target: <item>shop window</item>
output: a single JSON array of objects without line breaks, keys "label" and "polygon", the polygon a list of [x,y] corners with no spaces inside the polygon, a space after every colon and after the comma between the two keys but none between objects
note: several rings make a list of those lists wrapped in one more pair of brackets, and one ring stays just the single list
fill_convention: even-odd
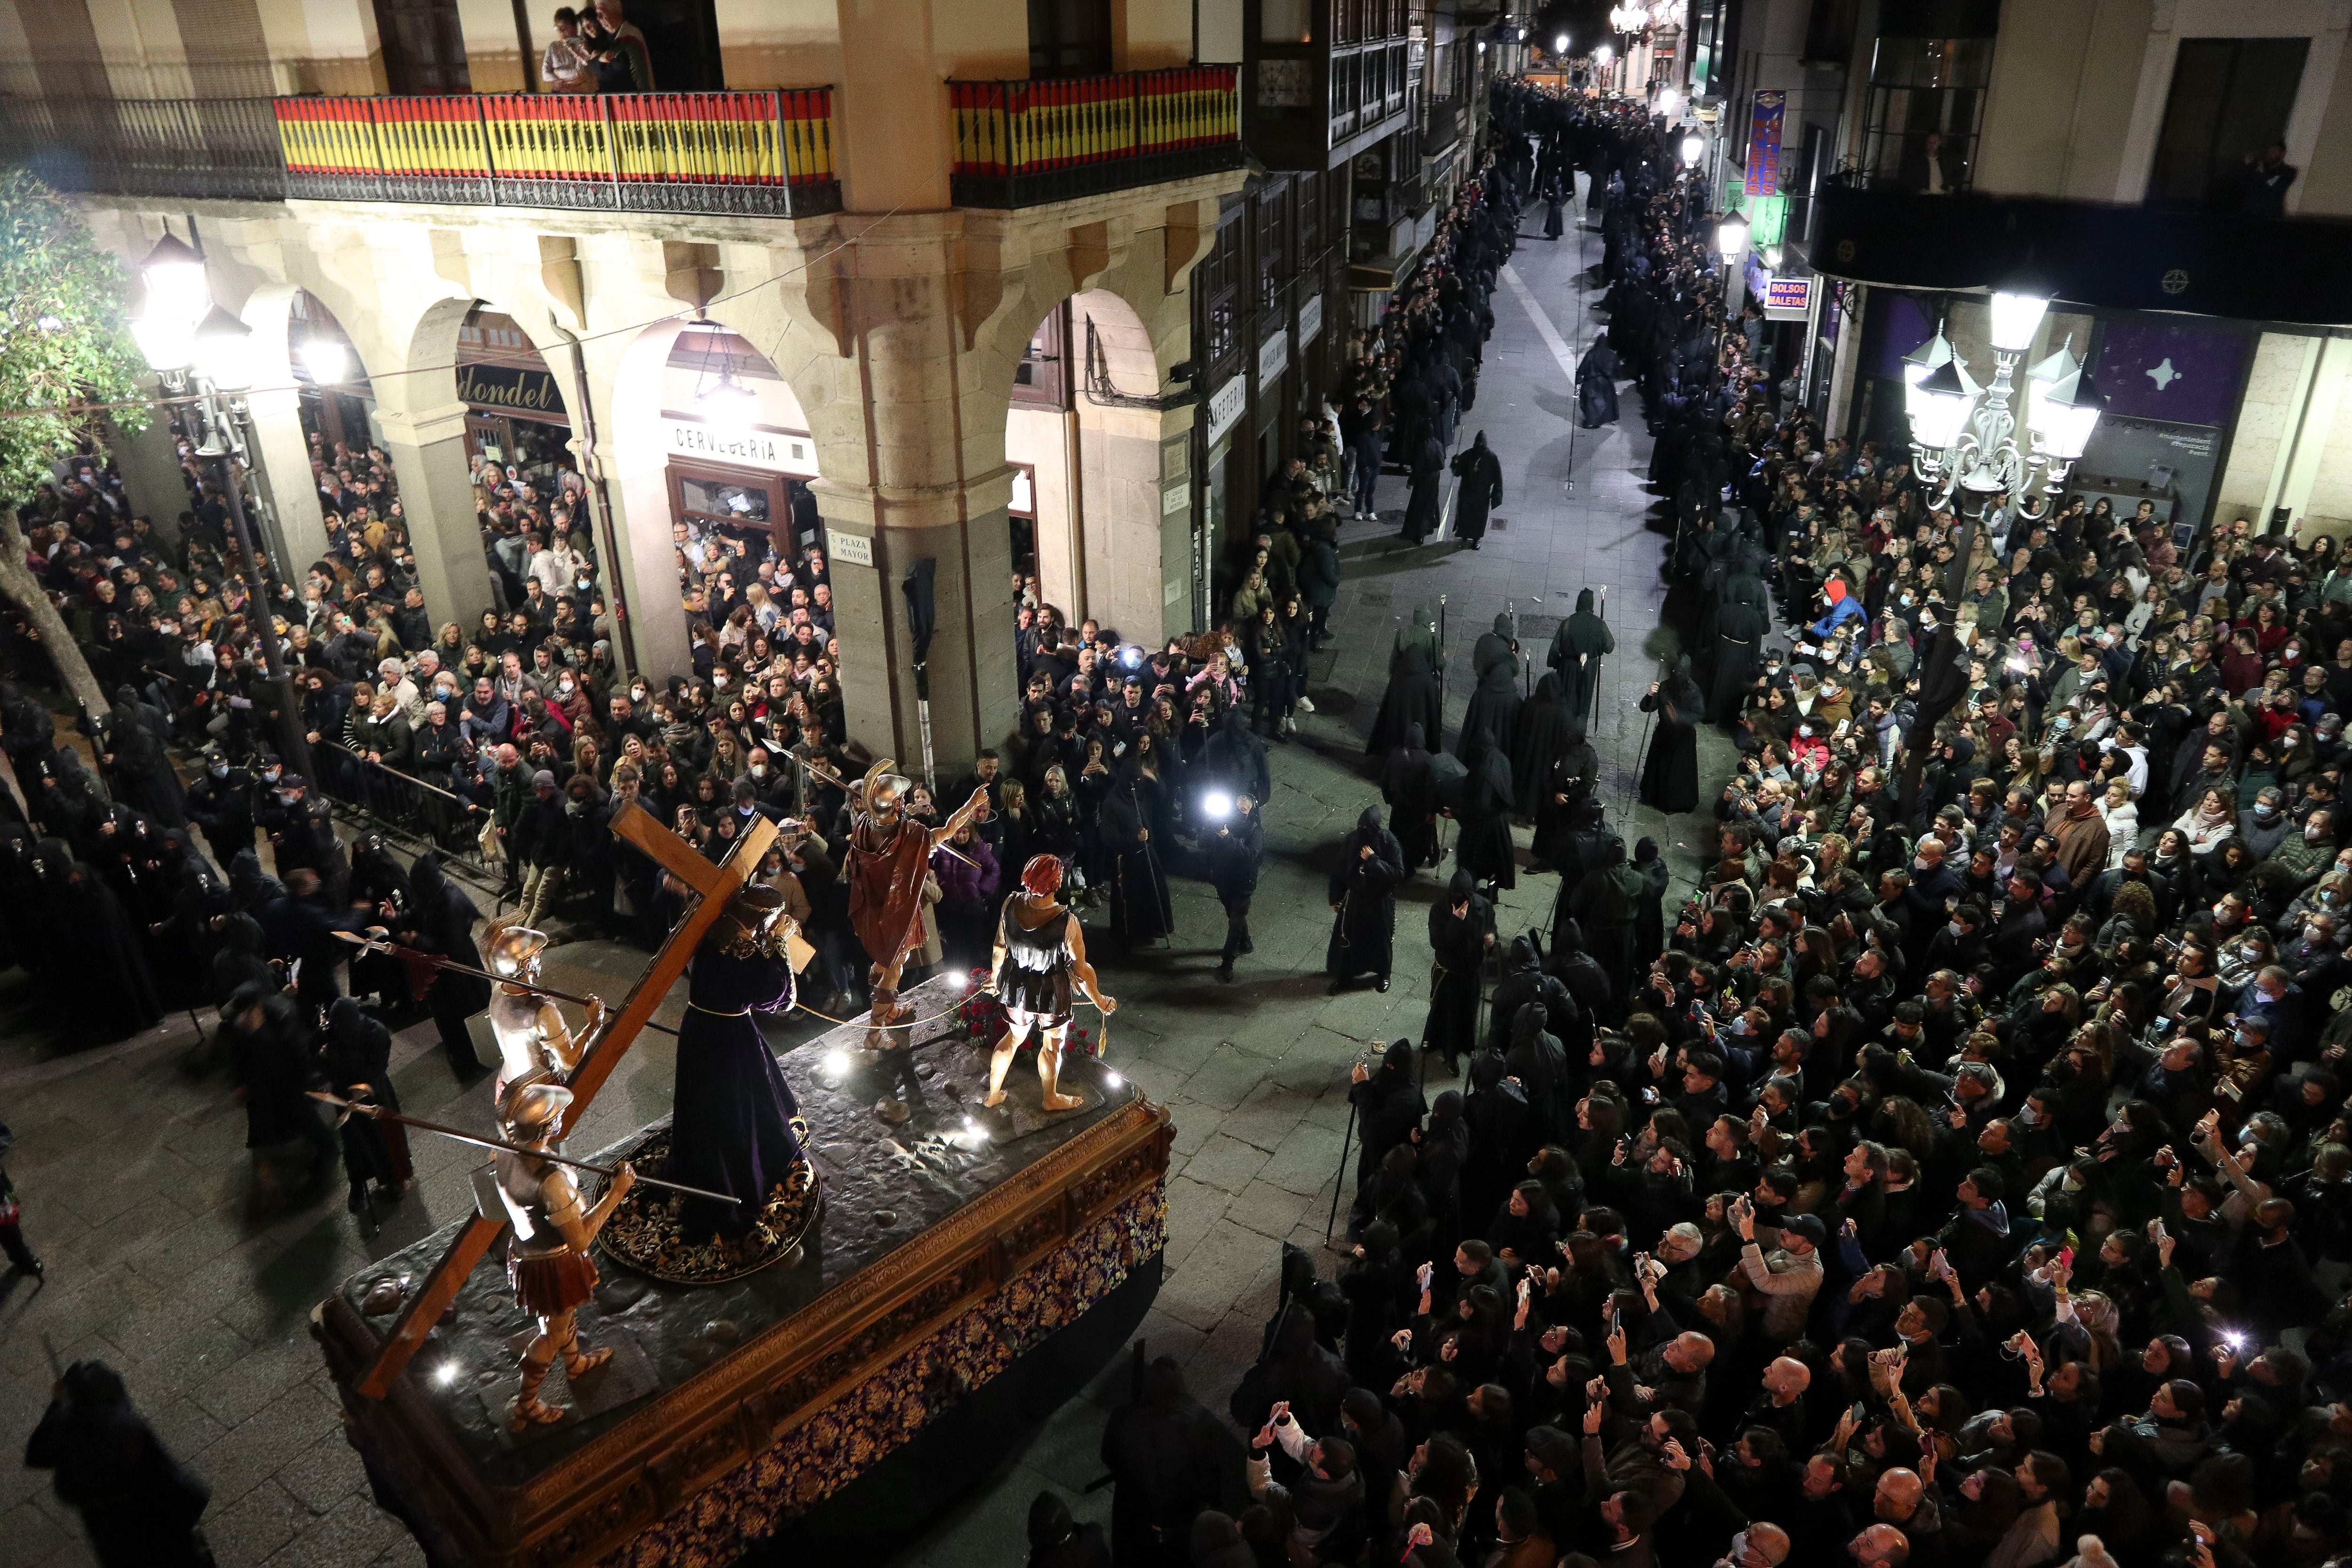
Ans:
[{"label": "shop window", "polygon": [[2171,209],[2237,212],[2245,205],[2247,165],[2273,142],[2283,142],[2309,52],[2310,39],[2298,37],[2189,38],[2181,39],[2147,187],[2147,205]]},{"label": "shop window", "polygon": [[756,552],[772,547],[788,559],[793,552],[791,507],[775,510],[776,490],[791,482],[768,472],[674,461],[667,468],[674,518],[701,528],[718,528],[742,539]]}]

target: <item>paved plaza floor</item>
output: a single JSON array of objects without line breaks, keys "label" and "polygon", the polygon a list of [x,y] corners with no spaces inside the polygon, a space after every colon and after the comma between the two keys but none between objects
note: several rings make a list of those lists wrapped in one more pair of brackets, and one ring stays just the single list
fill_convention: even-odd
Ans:
[{"label": "paved plaza floor", "polygon": [[[1274,753],[1265,868],[1252,921],[1257,947],[1230,987],[1213,982],[1224,922],[1205,884],[1176,883],[1177,937],[1168,949],[1104,963],[1105,984],[1123,1004],[1109,1032],[1112,1060],[1175,1119],[1164,1286],[1141,1331],[1151,1352],[1177,1356],[1200,1398],[1218,1409],[1255,1353],[1275,1299],[1281,1243],[1321,1248],[1348,1121],[1348,1067],[1391,1038],[1417,1038],[1428,1004],[1426,911],[1441,883],[1424,871],[1400,896],[1393,989],[1328,996],[1321,968],[1330,921],[1324,888],[1329,853],[1376,793],[1362,742],[1381,698],[1391,636],[1416,604],[1447,596],[1452,720],[1468,700],[1470,643],[1513,601],[1526,642],[1540,649],[1583,586],[1605,587],[1622,652],[1604,665],[1592,738],[1604,763],[1604,795],[1627,842],[1655,836],[1682,882],[1696,870],[1712,824],[1630,807],[1643,720],[1635,704],[1656,670],[1641,648],[1657,616],[1665,542],[1642,483],[1651,447],[1629,395],[1626,425],[1574,431],[1571,363],[1600,326],[1577,274],[1601,253],[1598,235],[1573,230],[1559,243],[1526,237],[1494,296],[1496,328],[1462,440],[1483,428],[1503,461],[1507,498],[1480,552],[1397,539],[1402,481],[1382,481],[1383,521],[1348,527],[1334,647],[1315,658],[1309,692],[1318,708]],[[306,1320],[337,1280],[466,1213],[473,1152],[418,1135],[418,1189],[371,1234],[331,1195],[273,1218],[257,1211],[241,1113],[225,1073],[184,1070],[196,1034],[188,1017],[116,1047],[64,1056],[30,1019],[26,975],[0,973],[0,1116],[18,1135],[8,1163],[49,1280],[0,1279],[0,1449],[19,1446],[43,1411],[56,1358],[100,1357],[116,1365],[163,1437],[214,1489],[205,1526],[221,1564],[415,1564],[422,1554],[373,1505]],[[1040,1488],[1058,1489],[1084,1519],[1108,1519],[1109,1490],[1089,1493],[1105,1414],[1125,1389],[1117,1369],[1025,1442],[1009,1444],[995,1477],[890,1560],[911,1568],[998,1568],[1023,1559],[1025,1509]],[[87,1562],[78,1524],[38,1474],[0,1463],[0,1563],[17,1568]],[[487,1126],[488,1082],[457,1091],[427,1021],[396,1038],[394,1082],[410,1114]],[[667,1110],[673,1063],[667,1037],[645,1037],[581,1131],[591,1148]],[[616,998],[644,955],[611,944],[582,942],[554,951],[557,985],[587,984]],[[1528,875],[1501,901],[1501,935],[1549,923],[1559,879]],[[1702,733],[1702,778],[1728,773],[1729,743]],[[822,1026],[794,1024],[773,1032],[780,1046]]]}]

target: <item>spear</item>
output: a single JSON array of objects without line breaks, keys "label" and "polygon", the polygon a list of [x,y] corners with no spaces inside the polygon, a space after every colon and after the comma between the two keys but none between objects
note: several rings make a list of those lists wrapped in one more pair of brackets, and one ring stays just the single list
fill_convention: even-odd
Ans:
[{"label": "spear", "polygon": [[[617,1175],[617,1168],[603,1166],[542,1150],[501,1140],[476,1135],[362,1102],[348,1100],[321,1090],[309,1090],[309,1097],[337,1108],[343,1114],[340,1121],[354,1113],[406,1126],[483,1148],[524,1154],[608,1177]],[[635,1178],[638,1183],[709,1199],[740,1205],[740,1197],[640,1174]]]},{"label": "spear", "polygon": [[[394,956],[414,971],[428,976],[444,969],[485,979],[522,991],[583,1006],[603,1005],[602,999],[580,995],[462,964],[444,956],[339,930],[332,934],[367,952]],[[644,1026],[675,1036],[677,1030],[647,1019]]]}]

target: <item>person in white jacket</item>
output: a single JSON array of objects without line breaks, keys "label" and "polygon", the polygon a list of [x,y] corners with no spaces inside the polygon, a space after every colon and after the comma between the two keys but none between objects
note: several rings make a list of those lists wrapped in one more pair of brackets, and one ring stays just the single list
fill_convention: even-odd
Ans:
[{"label": "person in white jacket", "polygon": [[2110,844],[2106,863],[2109,869],[2120,867],[2126,855],[2133,847],[2141,826],[2129,780],[2124,776],[2110,781],[2099,804],[2099,812],[2108,830]]}]

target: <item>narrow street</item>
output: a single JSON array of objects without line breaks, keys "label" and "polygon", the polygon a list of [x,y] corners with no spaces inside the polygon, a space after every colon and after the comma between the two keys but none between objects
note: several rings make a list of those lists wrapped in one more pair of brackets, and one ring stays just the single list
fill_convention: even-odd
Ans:
[{"label": "narrow street", "polygon": [[[1668,821],[1630,805],[1643,731],[1637,701],[1656,671],[1643,645],[1657,620],[1664,548],[1643,483],[1651,447],[1630,395],[1619,426],[1573,431],[1572,359],[1600,329],[1578,275],[1601,251],[1597,233],[1524,239],[1494,297],[1496,326],[1462,441],[1483,428],[1504,461],[1506,497],[1478,552],[1448,542],[1412,550],[1395,537],[1404,483],[1382,481],[1382,522],[1347,529],[1336,647],[1318,658],[1297,737],[1274,749],[1266,865],[1253,921],[1259,946],[1231,987],[1213,983],[1223,920],[1204,883],[1177,882],[1178,937],[1172,948],[1105,964],[1105,982],[1124,1005],[1111,1031],[1111,1058],[1147,1096],[1171,1106],[1177,1130],[1164,1287],[1143,1331],[1150,1352],[1183,1361],[1196,1394],[1216,1409],[1254,1357],[1276,1298],[1281,1243],[1320,1247],[1341,1160],[1349,1065],[1391,1039],[1417,1037],[1429,998],[1424,917],[1439,882],[1424,872],[1401,896],[1393,989],[1326,995],[1328,852],[1375,794],[1362,742],[1381,695],[1392,633],[1417,603],[1447,602],[1450,719],[1467,702],[1470,644],[1508,606],[1537,658],[1581,587],[1605,588],[1621,651],[1605,664],[1592,738],[1603,759],[1610,815],[1629,843],[1655,835],[1681,879],[1696,867],[1706,818]],[[49,1281],[0,1280],[0,1433],[19,1443],[47,1402],[50,1360],[100,1355],[119,1368],[163,1436],[214,1489],[205,1527],[223,1564],[417,1564],[421,1553],[373,1504],[307,1326],[307,1310],[341,1278],[467,1213],[472,1153],[436,1139],[415,1140],[418,1189],[372,1234],[328,1198],[273,1216],[257,1205],[240,1110],[223,1069],[183,1070],[195,1035],[189,1019],[99,1052],[62,1057],[27,1023],[24,974],[0,978],[0,1104],[21,1137],[8,1162]],[[912,1568],[995,1568],[1021,1558],[1027,1503],[1041,1487],[1059,1489],[1083,1518],[1108,1518],[1109,1491],[1089,1493],[1105,1411],[1125,1394],[1123,1364],[1025,1444],[1009,1443],[1000,1475],[891,1560]],[[88,1563],[81,1534],[38,1473],[0,1465],[0,1562],[26,1567]],[[488,1083],[459,1094],[425,1022],[394,1041],[395,1085],[409,1112],[467,1125],[487,1121]],[[646,1037],[579,1133],[591,1148],[667,1110],[674,1060],[667,1038]],[[617,995],[644,956],[604,942],[557,949],[551,982]],[[1542,875],[1504,897],[1502,935],[1549,923],[1558,879]],[[1702,777],[1727,771],[1728,742],[1704,734]],[[772,1033],[780,1045],[816,1032],[798,1022]]]}]

